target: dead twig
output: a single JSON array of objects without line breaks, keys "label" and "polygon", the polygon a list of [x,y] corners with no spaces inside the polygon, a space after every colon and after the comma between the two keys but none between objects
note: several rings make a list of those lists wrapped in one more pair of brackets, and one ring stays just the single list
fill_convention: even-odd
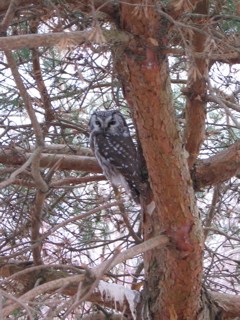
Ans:
[{"label": "dead twig", "polygon": [[[159,235],[144,242],[128,249],[123,252],[119,252],[116,256],[104,262],[99,266],[91,270],[97,279],[104,273],[110,270],[111,268],[120,263],[137,255],[153,249],[159,246],[165,246],[169,241],[168,237],[163,235]],[[19,297],[19,301],[9,306],[4,307],[2,311],[4,317],[8,316],[12,312],[19,307],[20,302],[22,303],[27,302],[33,299],[37,296],[43,294],[47,292],[56,290],[69,285],[78,283],[85,280],[85,275],[77,275],[63,278],[45,283],[37,287],[36,287]]]}]

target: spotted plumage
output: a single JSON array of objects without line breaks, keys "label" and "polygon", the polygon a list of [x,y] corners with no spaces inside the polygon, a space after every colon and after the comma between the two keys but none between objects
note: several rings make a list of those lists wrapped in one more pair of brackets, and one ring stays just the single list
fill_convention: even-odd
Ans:
[{"label": "spotted plumage", "polygon": [[143,185],[139,157],[138,153],[129,132],[127,124],[122,114],[117,110],[113,110],[109,111],[97,111],[92,114],[89,121],[90,137],[90,145],[107,179],[111,182],[113,186],[122,186],[127,192],[131,194],[134,200],[139,204],[139,199]]}]

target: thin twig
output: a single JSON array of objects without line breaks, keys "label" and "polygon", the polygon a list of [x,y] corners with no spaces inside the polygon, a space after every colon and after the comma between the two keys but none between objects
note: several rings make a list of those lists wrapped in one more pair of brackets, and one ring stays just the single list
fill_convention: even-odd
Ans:
[{"label": "thin twig", "polygon": [[44,193],[46,193],[47,192],[49,188],[47,184],[44,180],[41,174],[40,169],[40,163],[42,148],[40,145],[39,147],[37,147],[34,153],[34,157],[32,158],[32,162],[31,171],[34,181],[36,184],[38,190]]},{"label": "thin twig", "polygon": [[16,178],[18,174],[22,173],[32,162],[33,160],[36,156],[37,150],[35,150],[30,156],[27,160],[21,167],[16,170],[10,175],[9,179],[6,180],[1,182],[0,185],[0,189],[5,187],[13,183]]},{"label": "thin twig", "polygon": [[119,254],[120,252],[118,247],[114,252],[113,256],[109,259],[107,260],[107,264],[104,264],[103,268],[99,268],[98,274],[97,274],[91,270],[86,270],[85,275],[85,280],[79,284],[78,289],[74,303],[73,303],[64,316],[66,317],[80,304],[84,301],[88,300],[87,299],[93,292],[98,285],[100,280],[107,271],[110,266],[114,261]]},{"label": "thin twig", "polygon": [[29,117],[31,121],[35,134],[38,147],[39,146],[43,146],[44,142],[42,131],[37,119],[35,112],[32,106],[31,99],[25,87],[22,79],[17,67],[17,64],[11,51],[7,50],[4,51],[8,64],[13,76],[14,80],[22,98]]},{"label": "thin twig", "polygon": [[41,256],[41,250],[42,246],[40,238],[40,234],[41,220],[44,203],[44,201],[46,197],[46,193],[44,193],[40,191],[38,191],[36,195],[36,198],[31,211],[31,240],[33,244],[37,243],[38,245],[33,248],[32,247],[33,260],[35,265],[39,265],[43,264],[43,262]]},{"label": "thin twig", "polygon": [[105,210],[111,207],[117,206],[117,201],[109,203],[108,203],[91,210],[90,210],[83,214],[72,217],[58,224],[51,228],[46,232],[45,232],[41,238],[39,238],[39,242],[38,242],[27,247],[12,254],[7,257],[9,259],[14,258],[26,252],[28,252],[39,245],[40,241],[41,242],[52,234],[57,230],[63,227],[69,223],[70,223],[83,219],[87,218],[92,215],[102,210]]},{"label": "thin twig", "polygon": [[[104,262],[98,267],[92,269],[92,273],[97,277],[101,275],[103,270],[106,272],[116,265],[128,259],[132,258],[137,255],[153,249],[159,246],[166,246],[169,241],[168,237],[163,235],[159,235],[144,242],[128,249],[123,252],[119,253],[114,259],[110,259]],[[7,316],[17,308],[19,307],[19,303],[22,302],[22,303],[27,302],[33,299],[37,296],[43,294],[47,292],[56,290],[59,288],[78,283],[85,280],[85,275],[77,275],[63,278],[48,282],[41,285],[32,289],[26,293],[19,297],[19,302],[6,307],[3,310],[3,316]]]},{"label": "thin twig", "polygon": [[0,25],[0,31],[1,33],[5,33],[7,30],[7,29],[12,21],[14,17],[17,7],[19,1],[17,0],[11,0],[6,13]]},{"label": "thin twig", "polygon": [[[29,316],[29,320],[33,320],[33,317],[30,309],[27,304],[23,302],[18,298],[14,297],[13,295],[9,294],[5,291],[1,289],[0,288],[1,295],[6,297],[6,298],[10,300],[15,301],[15,305],[19,305],[18,304],[24,308],[24,310],[25,308],[28,316]],[[2,317],[4,316],[4,312],[5,311],[1,310],[1,317],[2,315],[1,319],[5,319]]]}]

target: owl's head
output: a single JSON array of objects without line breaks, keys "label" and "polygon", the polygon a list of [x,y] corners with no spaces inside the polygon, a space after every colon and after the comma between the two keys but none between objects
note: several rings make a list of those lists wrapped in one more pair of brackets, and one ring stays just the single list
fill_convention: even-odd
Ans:
[{"label": "owl's head", "polygon": [[96,111],[92,114],[90,118],[89,125],[90,132],[115,135],[130,136],[127,124],[122,114],[117,110],[110,110],[108,111]]}]

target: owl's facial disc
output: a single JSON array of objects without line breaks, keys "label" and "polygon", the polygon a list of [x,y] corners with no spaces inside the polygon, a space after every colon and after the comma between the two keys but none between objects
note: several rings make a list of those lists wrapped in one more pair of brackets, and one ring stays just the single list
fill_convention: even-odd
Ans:
[{"label": "owl's facial disc", "polygon": [[117,126],[117,124],[116,120],[114,120],[112,116],[105,118],[106,119],[98,117],[95,114],[94,119],[94,125],[97,130],[97,131],[101,131],[105,132],[111,129],[112,127]]},{"label": "owl's facial disc", "polygon": [[93,120],[93,125],[95,129],[95,131],[100,131],[98,132],[104,131],[104,123],[103,119],[100,118],[95,115],[92,117],[94,117]]}]

